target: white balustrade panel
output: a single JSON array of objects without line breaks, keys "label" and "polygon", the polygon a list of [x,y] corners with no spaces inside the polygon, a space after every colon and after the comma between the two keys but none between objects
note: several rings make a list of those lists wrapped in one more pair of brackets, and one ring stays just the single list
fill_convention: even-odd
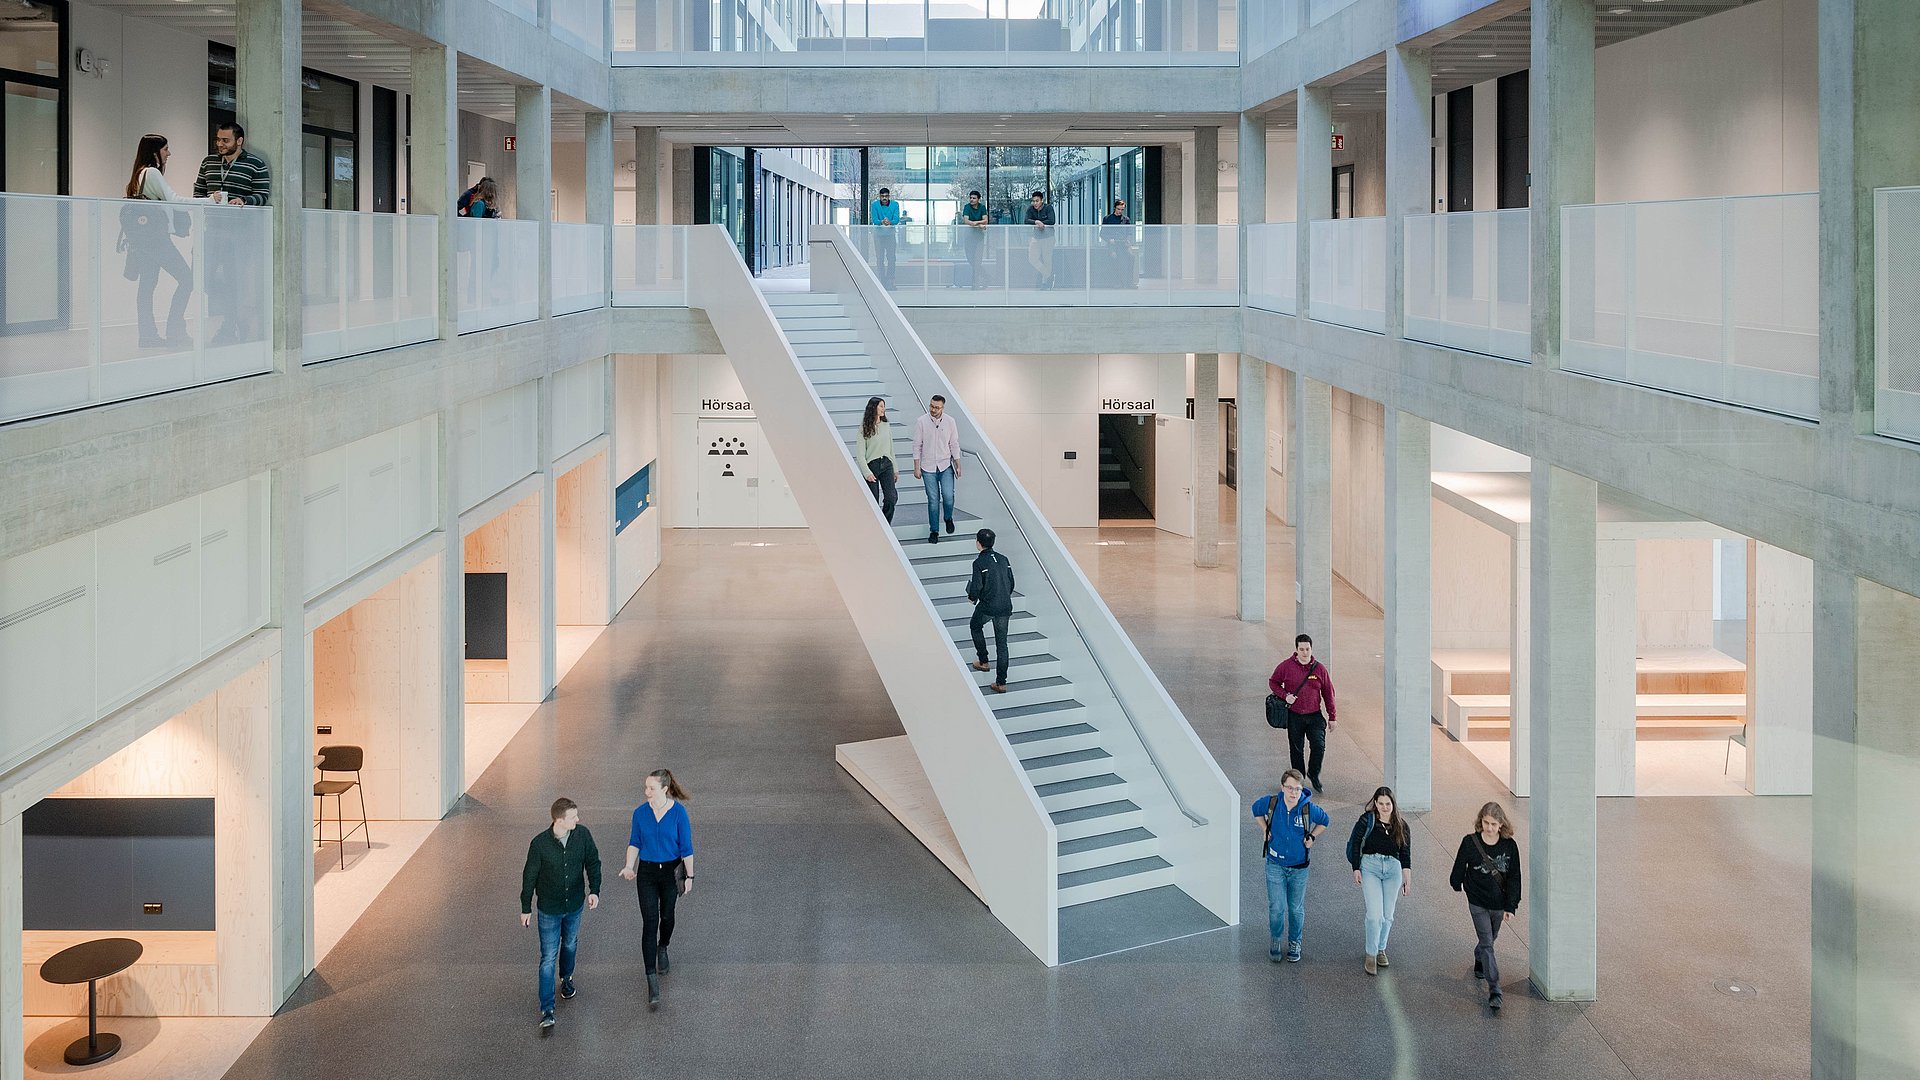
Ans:
[{"label": "white balustrade panel", "polygon": [[463,403],[457,408],[454,452],[455,493],[459,509],[464,512],[538,470],[537,434],[538,384],[528,382],[488,396]]},{"label": "white balustrade panel", "polygon": [[262,474],[136,516],[89,533],[0,562],[0,769],[8,769],[70,736],[266,624],[269,611],[268,475]]},{"label": "white balustrade panel", "polygon": [[550,228],[550,279],[552,312],[555,316],[607,307],[606,262],[608,231],[603,225],[571,223],[553,223]]},{"label": "white balustrade panel", "polygon": [[456,284],[457,330],[464,333],[532,321],[539,317],[538,261],[540,236],[539,222],[495,219],[459,218],[455,223],[457,274]]},{"label": "white balustrade panel", "polygon": [[1817,195],[1786,195],[1565,207],[1562,220],[1562,366],[1567,369],[1712,400],[1810,419],[1818,417],[1818,328]]},{"label": "white balustrade panel", "polygon": [[405,547],[437,526],[439,514],[438,422],[431,416],[308,457],[303,464],[303,499],[302,516],[305,596],[312,598]]},{"label": "white balustrade panel", "polygon": [[435,217],[304,209],[303,360],[306,364],[435,339],[438,327],[438,256]]},{"label": "white balustrade panel", "polygon": [[1291,315],[1297,314],[1297,224],[1292,222],[1252,224],[1244,229],[1248,252],[1248,306]]},{"label": "white balustrade panel", "polygon": [[207,204],[0,194],[0,423],[211,383],[271,371],[271,211],[256,207],[217,207]]},{"label": "white balustrade panel", "polygon": [[1404,302],[1405,336],[1410,339],[1519,360],[1531,359],[1531,313],[1530,210],[1509,210],[1408,216],[1404,221],[1404,252],[1406,275]]},{"label": "white balustrade panel", "polygon": [[617,307],[684,307],[687,303],[687,227],[667,225],[616,226],[613,231],[614,255],[613,305]]},{"label": "white balustrade panel", "polygon": [[1876,293],[1875,298],[1875,429],[1880,434],[1920,442],[1920,186],[1877,190],[1875,200]]},{"label": "white balustrade panel", "polygon": [[604,433],[606,429],[605,359],[597,358],[554,373],[552,394],[553,432],[551,451],[556,460]]},{"label": "white balustrade panel", "polygon": [[1386,283],[1386,218],[1375,217],[1312,221],[1308,316],[1312,319],[1384,334]]},{"label": "white balustrade panel", "polygon": [[1029,226],[906,225],[846,227],[848,238],[901,306],[1021,307],[1238,306],[1238,229],[1228,225],[1063,225],[1044,230]]}]

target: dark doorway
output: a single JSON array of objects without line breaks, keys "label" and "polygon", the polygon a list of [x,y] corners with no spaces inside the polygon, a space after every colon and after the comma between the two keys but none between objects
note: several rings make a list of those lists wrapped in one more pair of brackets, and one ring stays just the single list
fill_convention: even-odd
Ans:
[{"label": "dark doorway", "polygon": [[1527,70],[1502,76],[1496,83],[1497,165],[1498,205],[1502,209],[1527,207],[1530,203],[1529,182],[1529,83]]},{"label": "dark doorway", "polygon": [[1152,415],[1106,413],[1099,415],[1099,517],[1102,521],[1150,523],[1154,519],[1155,445],[1157,430]]},{"label": "dark doorway", "polygon": [[1354,184],[1355,166],[1351,164],[1333,166],[1332,179],[1331,216],[1337,219],[1354,217]]},{"label": "dark doorway", "polygon": [[372,90],[371,176],[372,192],[372,210],[389,214],[397,211],[398,110],[398,94],[386,87],[374,86]]},{"label": "dark doorway", "polygon": [[1231,489],[1237,489],[1238,441],[1237,404],[1233,401],[1222,402],[1222,429],[1225,452],[1223,482]]},{"label": "dark doorway", "polygon": [[1452,91],[1446,95],[1447,117],[1447,210],[1457,212],[1473,210],[1473,122],[1472,87]]}]

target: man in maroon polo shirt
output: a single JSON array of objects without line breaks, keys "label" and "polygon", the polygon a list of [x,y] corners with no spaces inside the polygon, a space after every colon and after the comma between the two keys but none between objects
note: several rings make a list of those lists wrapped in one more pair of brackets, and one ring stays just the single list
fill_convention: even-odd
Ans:
[{"label": "man in maroon polo shirt", "polygon": [[[1323,791],[1320,775],[1324,757],[1327,732],[1337,721],[1333,687],[1327,668],[1313,657],[1313,643],[1309,634],[1296,635],[1294,654],[1280,663],[1269,678],[1269,686],[1272,693],[1284,702],[1287,710],[1287,734],[1292,768],[1306,774],[1313,792]],[[1311,746],[1310,760],[1305,752],[1307,744]]]}]

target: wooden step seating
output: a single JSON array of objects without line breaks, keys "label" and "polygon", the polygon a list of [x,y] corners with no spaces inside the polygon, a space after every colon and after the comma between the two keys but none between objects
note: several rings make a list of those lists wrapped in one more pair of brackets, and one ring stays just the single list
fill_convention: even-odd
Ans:
[{"label": "wooden step seating", "polygon": [[[1675,728],[1694,728],[1711,729],[1729,734],[1744,727],[1747,702],[1745,694],[1638,694],[1636,698],[1636,727],[1640,729]],[[1467,739],[1470,730],[1509,727],[1512,700],[1508,694],[1495,695],[1450,695],[1446,701],[1446,728],[1455,739]]]},{"label": "wooden step seating", "polygon": [[[1647,648],[1637,660],[1638,725],[1644,727],[1743,726],[1746,709],[1744,663],[1709,647]],[[1510,718],[1510,654],[1505,650],[1475,649],[1435,650],[1432,655],[1432,716],[1455,740],[1465,740],[1473,720],[1483,721],[1480,726]],[[1675,719],[1705,719],[1709,724],[1674,723]],[[1673,698],[1697,699],[1683,704],[1668,703]]]}]

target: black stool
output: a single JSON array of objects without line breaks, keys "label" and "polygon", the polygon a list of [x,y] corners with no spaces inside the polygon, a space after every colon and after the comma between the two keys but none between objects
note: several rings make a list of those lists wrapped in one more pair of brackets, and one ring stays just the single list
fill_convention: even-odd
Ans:
[{"label": "black stool", "polygon": [[[361,746],[333,745],[319,747],[317,765],[321,777],[313,786],[317,803],[315,841],[318,846],[331,842],[340,845],[340,866],[344,868],[344,841],[355,831],[361,832],[370,853],[371,845],[364,801],[364,790],[360,782],[360,772],[363,766],[364,754]],[[343,795],[350,790],[357,790],[361,812],[360,822],[354,830],[344,830]],[[327,795],[336,798],[336,837],[330,841],[324,837],[324,799]],[[328,780],[325,775],[329,773],[354,773],[354,780]]]}]

